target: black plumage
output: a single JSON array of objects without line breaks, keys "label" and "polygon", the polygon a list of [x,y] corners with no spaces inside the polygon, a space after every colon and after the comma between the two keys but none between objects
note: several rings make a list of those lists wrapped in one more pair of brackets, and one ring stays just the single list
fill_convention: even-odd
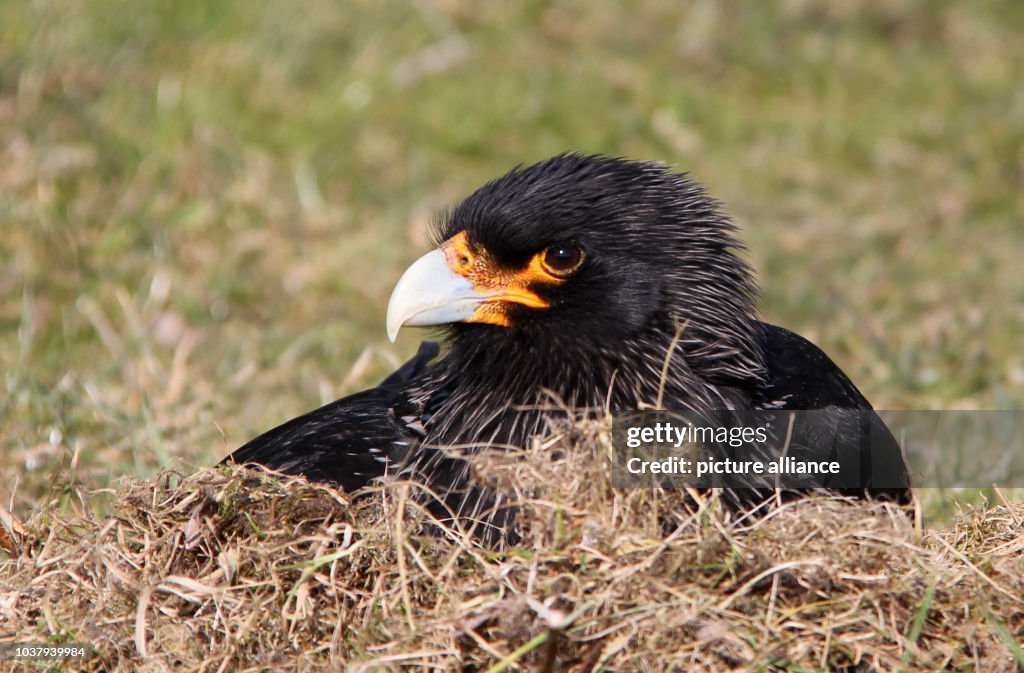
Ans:
[{"label": "black plumage", "polygon": [[[861,393],[820,349],[796,334],[756,319],[756,286],[729,219],[695,181],[660,164],[568,153],[511,173],[480,188],[440,221],[435,235],[440,249],[417,262],[400,282],[389,308],[389,332],[403,325],[442,325],[445,354],[436,360],[436,347],[425,344],[415,358],[377,387],[331,403],[257,437],[228,457],[239,463],[254,463],[354,490],[387,475],[405,475],[424,482],[443,499],[437,509],[502,528],[509,524],[500,495],[470,487],[466,464],[447,448],[469,451],[484,447],[523,446],[565,417],[565,410],[629,410],[657,405],[667,409],[702,411],[725,409],[872,409]],[[910,499],[909,480],[898,444],[893,440],[881,460],[899,483],[850,491],[905,502]]]}]

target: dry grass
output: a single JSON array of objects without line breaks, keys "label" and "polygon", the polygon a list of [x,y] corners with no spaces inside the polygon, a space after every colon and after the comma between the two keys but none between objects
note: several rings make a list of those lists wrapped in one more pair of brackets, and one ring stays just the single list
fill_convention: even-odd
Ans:
[{"label": "dry grass", "polygon": [[0,614],[7,640],[86,641],[97,649],[84,670],[337,670],[597,671],[958,670],[1016,671],[1024,667],[1024,506],[1002,506],[964,514],[951,529],[923,534],[901,513],[885,506],[821,499],[793,503],[746,527],[731,522],[712,497],[687,508],[685,492],[611,489],[607,467],[608,434],[602,427],[581,427],[514,457],[489,456],[477,460],[478,479],[518,493],[522,542],[501,553],[477,546],[464,531],[427,535],[409,484],[389,484],[356,501],[329,488],[238,469],[203,470],[186,477],[166,472],[153,481],[129,480],[117,489],[114,515],[95,517],[89,494],[77,492],[67,508],[46,507],[33,514],[19,550],[0,564]]}]

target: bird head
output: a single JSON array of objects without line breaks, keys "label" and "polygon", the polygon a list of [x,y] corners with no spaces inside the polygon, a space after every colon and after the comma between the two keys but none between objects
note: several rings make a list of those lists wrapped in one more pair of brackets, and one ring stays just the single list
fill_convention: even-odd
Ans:
[{"label": "bird head", "polygon": [[749,345],[756,289],[748,265],[738,257],[734,227],[696,182],[662,164],[567,153],[512,172],[483,186],[439,221],[434,234],[439,246],[412,264],[397,283],[387,310],[387,334],[393,341],[401,327],[447,325],[454,339],[527,342],[541,345],[572,344],[571,352],[612,351],[623,341],[681,330],[700,350],[694,357],[733,357]]}]

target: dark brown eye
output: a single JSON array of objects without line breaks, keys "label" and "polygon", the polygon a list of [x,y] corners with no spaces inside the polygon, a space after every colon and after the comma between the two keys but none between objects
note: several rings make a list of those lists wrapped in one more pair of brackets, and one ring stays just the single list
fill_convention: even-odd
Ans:
[{"label": "dark brown eye", "polygon": [[575,245],[566,243],[553,245],[547,248],[544,252],[542,262],[546,271],[555,276],[562,277],[570,275],[580,267],[584,259],[584,252]]}]

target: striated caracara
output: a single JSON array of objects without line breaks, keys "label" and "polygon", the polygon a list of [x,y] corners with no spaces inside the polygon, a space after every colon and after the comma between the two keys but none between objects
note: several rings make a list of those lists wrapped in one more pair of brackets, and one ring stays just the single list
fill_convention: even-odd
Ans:
[{"label": "striated caracara", "polygon": [[[523,446],[566,416],[566,409],[628,411],[660,403],[663,409],[697,411],[752,409],[871,409],[871,405],[844,374],[820,349],[796,334],[756,319],[756,286],[750,268],[739,256],[734,226],[697,182],[660,164],[567,153],[512,172],[483,186],[442,219],[435,230],[438,247],[415,262],[398,281],[387,310],[387,332],[392,341],[402,326],[444,326],[445,353],[438,359],[438,346],[424,343],[417,355],[377,387],[328,404],[258,436],[228,457],[238,463],[255,463],[354,491],[384,476],[403,475],[425,483],[440,499],[432,504],[439,517],[481,523],[495,533],[507,533],[515,515],[501,508],[502,496],[472,485],[467,464],[457,453],[488,447]],[[868,462],[861,489],[842,489],[842,493],[908,502],[911,485],[899,446],[881,426],[889,440]],[[890,483],[879,486],[869,470],[887,470]],[[730,499],[738,506],[753,505],[750,493]]]}]

